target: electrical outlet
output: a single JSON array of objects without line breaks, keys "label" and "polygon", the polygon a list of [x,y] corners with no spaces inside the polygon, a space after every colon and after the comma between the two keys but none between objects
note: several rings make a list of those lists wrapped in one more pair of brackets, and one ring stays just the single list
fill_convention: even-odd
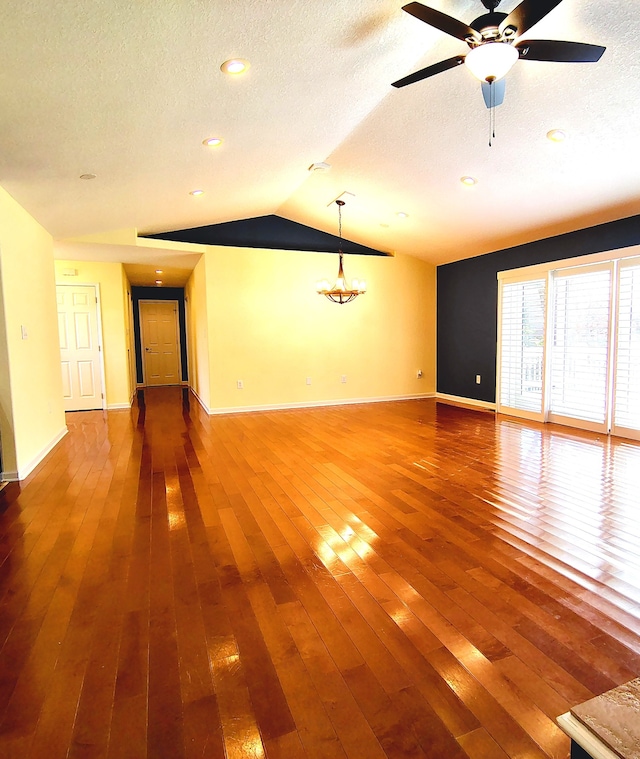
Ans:
[{"label": "electrical outlet", "polygon": [[238,380],[237,383],[237,389],[242,390],[243,388],[243,382],[242,380]]},{"label": "electrical outlet", "polygon": [[306,385],[311,385],[312,383],[312,378],[310,377],[306,377]]},{"label": "electrical outlet", "polygon": [[347,375],[341,375],[341,383],[346,383],[347,381]]},{"label": "electrical outlet", "polygon": [[476,380],[475,378],[476,384],[481,384],[481,375],[477,374],[479,375],[476,375]]}]

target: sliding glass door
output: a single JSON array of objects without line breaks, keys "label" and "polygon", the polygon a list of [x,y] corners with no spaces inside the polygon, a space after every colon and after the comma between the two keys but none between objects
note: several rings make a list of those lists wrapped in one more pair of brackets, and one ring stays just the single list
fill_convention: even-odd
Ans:
[{"label": "sliding glass door", "polygon": [[540,266],[501,275],[499,294],[497,411],[534,420],[547,421],[640,439],[640,258],[628,258],[604,263],[542,271]]},{"label": "sliding glass door", "polygon": [[611,299],[612,264],[602,266],[586,267],[577,271],[567,270],[554,273],[552,283],[550,359],[548,421],[604,432],[608,432]]},{"label": "sliding glass door", "polygon": [[621,262],[618,289],[618,311],[615,365],[615,385],[613,423],[612,432],[618,435],[640,439],[640,265],[637,261]]},{"label": "sliding glass door", "polygon": [[539,421],[543,420],[543,386],[545,331],[545,314],[547,277],[504,284],[500,291],[500,351],[498,367],[499,405],[501,411]]}]

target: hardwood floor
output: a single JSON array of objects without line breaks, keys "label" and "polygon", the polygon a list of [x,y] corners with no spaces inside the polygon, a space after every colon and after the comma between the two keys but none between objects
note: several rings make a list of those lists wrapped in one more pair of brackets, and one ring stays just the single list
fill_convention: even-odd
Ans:
[{"label": "hardwood floor", "polygon": [[553,720],[570,707],[640,674],[640,445],[551,426],[535,426],[426,400],[209,417],[178,388],[148,390],[132,411],[69,413],[69,434],[26,481],[0,492],[0,753],[1,757],[138,758],[381,759],[385,757],[567,759],[570,745]]}]

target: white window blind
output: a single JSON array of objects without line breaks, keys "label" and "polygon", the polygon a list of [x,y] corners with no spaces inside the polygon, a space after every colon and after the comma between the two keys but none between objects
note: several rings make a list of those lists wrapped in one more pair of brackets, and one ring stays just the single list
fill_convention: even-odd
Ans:
[{"label": "white window blind", "polygon": [[501,406],[528,411],[542,413],[543,364],[546,286],[546,278],[512,283],[503,283],[501,295],[500,366],[500,388],[499,402]]},{"label": "white window blind", "polygon": [[608,369],[611,275],[611,268],[607,268],[583,273],[565,273],[554,277],[553,334],[551,372],[550,410],[552,414],[599,423],[605,423],[607,412],[607,385]]},{"label": "white window blind", "polygon": [[640,266],[629,266],[620,268],[618,311],[618,322],[614,419],[615,426],[630,429],[640,430]]}]

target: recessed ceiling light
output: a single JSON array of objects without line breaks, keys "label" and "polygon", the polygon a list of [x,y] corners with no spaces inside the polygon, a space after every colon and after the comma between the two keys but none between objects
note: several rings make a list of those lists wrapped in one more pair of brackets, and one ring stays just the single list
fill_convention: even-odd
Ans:
[{"label": "recessed ceiling light", "polygon": [[473,186],[477,184],[477,179],[471,176],[467,175],[462,177],[461,176],[460,180],[464,185],[469,186]]},{"label": "recessed ceiling light", "polygon": [[551,129],[546,135],[549,140],[557,143],[562,142],[566,139],[566,134],[563,130],[557,129]]},{"label": "recessed ceiling light", "polygon": [[224,73],[236,75],[246,72],[250,65],[248,61],[240,58],[234,58],[226,61],[220,66],[221,71]]},{"label": "recessed ceiling light", "polygon": [[396,216],[401,219],[405,219],[409,217],[409,214],[405,212],[399,211],[401,212],[397,212]]},{"label": "recessed ceiling light", "polygon": [[163,270],[158,269],[154,271],[156,272],[154,273],[158,274],[162,274],[163,272]]},{"label": "recessed ceiling light", "polygon": [[162,280],[157,280],[156,279],[155,284],[158,286],[162,285]]},{"label": "recessed ceiling light", "polygon": [[92,173],[85,173],[79,176],[79,178],[83,180],[91,180],[96,178],[96,175]]},{"label": "recessed ceiling light", "polygon": [[204,190],[198,189],[192,191],[191,190],[189,194],[193,196],[199,196],[204,194]]},{"label": "recessed ceiling light", "polygon": [[323,162],[317,162],[312,164],[308,167],[308,171],[313,172],[320,171],[320,172],[324,171],[328,171],[331,167],[329,163]]},{"label": "recessed ceiling light", "polygon": [[383,228],[389,228],[389,224],[387,223],[380,223],[380,227]]},{"label": "recessed ceiling light", "polygon": [[220,145],[223,141],[221,138],[215,137],[204,139],[202,144],[206,146],[212,147],[216,147]]}]

